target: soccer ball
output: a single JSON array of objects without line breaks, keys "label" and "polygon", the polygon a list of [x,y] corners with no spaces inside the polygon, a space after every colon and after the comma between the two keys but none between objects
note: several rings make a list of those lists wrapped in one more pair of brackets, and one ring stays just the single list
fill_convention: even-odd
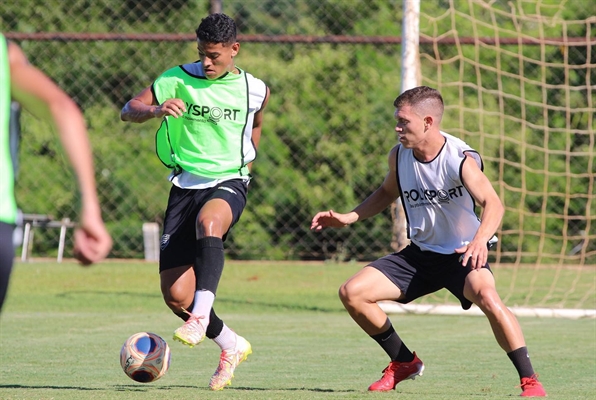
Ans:
[{"label": "soccer ball", "polygon": [[148,332],[140,332],[134,334],[127,339],[123,345],[120,354],[120,363],[125,374],[135,381],[143,383],[153,382],[163,376],[168,370],[170,363],[170,350],[168,344],[159,335]]}]

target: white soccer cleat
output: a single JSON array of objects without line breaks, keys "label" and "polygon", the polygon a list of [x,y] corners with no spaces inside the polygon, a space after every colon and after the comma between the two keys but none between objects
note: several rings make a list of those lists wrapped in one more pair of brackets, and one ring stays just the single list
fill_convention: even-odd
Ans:
[{"label": "white soccer cleat", "polygon": [[197,316],[185,310],[182,311],[186,312],[190,316],[183,326],[175,330],[173,337],[173,339],[191,347],[191,348],[198,344],[204,340],[206,335],[206,330],[199,320],[205,318],[202,316]]},{"label": "white soccer cleat", "polygon": [[234,376],[234,371],[239,364],[247,359],[248,356],[253,352],[250,344],[247,340],[240,336],[237,336],[236,346],[231,350],[223,350],[220,357],[220,361],[218,367],[212,377],[209,386],[212,391],[221,390],[226,386],[231,384],[232,379]]}]

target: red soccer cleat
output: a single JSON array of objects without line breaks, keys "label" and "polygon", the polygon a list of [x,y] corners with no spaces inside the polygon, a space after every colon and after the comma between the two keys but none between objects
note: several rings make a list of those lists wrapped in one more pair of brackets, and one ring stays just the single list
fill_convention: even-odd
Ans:
[{"label": "red soccer cleat", "polygon": [[522,392],[520,396],[525,397],[546,397],[547,395],[542,385],[538,380],[536,373],[530,377],[525,377],[521,378],[521,383],[520,387],[522,388]]},{"label": "red soccer cleat", "polygon": [[414,351],[414,360],[410,362],[402,362],[394,361],[390,362],[389,366],[384,369],[382,378],[369,386],[368,391],[386,391],[393,390],[398,383],[404,380],[410,379],[414,380],[416,376],[422,376],[424,369],[424,365]]}]

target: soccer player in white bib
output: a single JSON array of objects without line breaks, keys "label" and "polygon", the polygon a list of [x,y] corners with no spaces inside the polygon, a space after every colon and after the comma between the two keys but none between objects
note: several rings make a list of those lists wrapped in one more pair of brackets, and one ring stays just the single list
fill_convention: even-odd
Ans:
[{"label": "soccer player in white bib", "polygon": [[170,180],[172,184],[165,216],[159,262],[161,286],[164,301],[173,312],[186,322],[174,332],[174,339],[192,347],[203,341],[205,337],[212,339],[222,350],[219,364],[209,383],[211,390],[220,390],[231,383],[236,367],[252,353],[250,342],[230,329],[214,312],[213,307],[217,289],[224,267],[224,242],[229,231],[238,221],[245,207],[251,167],[260,140],[264,110],[269,97],[269,90],[265,83],[236,66],[234,60],[241,46],[236,39],[236,26],[232,18],[224,14],[212,14],[202,20],[196,31],[199,61],[176,66],[161,74],[154,82],[129,101],[121,111],[121,120],[141,123],[153,118],[161,119],[162,123],[156,134],[157,155],[165,166],[171,169]]},{"label": "soccer player in white bib", "polygon": [[[458,298],[463,309],[469,309],[473,303],[480,308],[488,319],[498,344],[505,351],[518,372],[524,397],[542,397],[546,394],[533,369],[520,325],[515,317],[502,301],[496,290],[495,281],[487,261],[489,248],[496,239],[494,235],[501,222],[504,211],[502,203],[482,169],[483,165],[478,153],[461,140],[441,131],[440,125],[444,109],[442,96],[437,90],[424,86],[405,91],[394,100],[396,127],[399,143],[391,149],[388,158],[388,172],[381,186],[349,213],[340,213],[330,210],[317,213],[312,220],[311,229],[318,231],[328,227],[341,228],[378,214],[400,198],[405,210],[408,236],[412,242],[402,250],[373,261],[346,281],[339,289],[340,299],[355,322],[380,345],[390,358],[390,363],[383,371],[381,379],[370,385],[369,391],[390,391],[400,382],[421,375],[425,366],[415,352],[410,351],[394,329],[390,320],[376,302],[386,300],[393,300],[404,304],[445,287]],[[480,219],[476,215],[474,209],[476,204],[482,207]]]}]

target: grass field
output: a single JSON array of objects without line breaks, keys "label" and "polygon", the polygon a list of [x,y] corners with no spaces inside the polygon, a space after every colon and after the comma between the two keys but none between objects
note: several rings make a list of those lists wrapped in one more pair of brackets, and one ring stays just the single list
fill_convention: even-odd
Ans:
[{"label": "grass field", "polygon": [[[15,265],[8,297],[0,318],[0,400],[30,399],[336,399],[501,399],[518,397],[519,392],[517,375],[508,358],[497,345],[485,318],[467,316],[391,315],[394,326],[411,349],[416,351],[426,365],[425,376],[399,384],[395,393],[367,393],[368,384],[379,378],[388,361],[380,348],[357,327],[344,310],[337,297],[337,287],[362,266],[357,264],[271,263],[227,263],[216,301],[216,310],[228,325],[251,341],[255,353],[237,369],[233,385],[220,392],[209,392],[207,385],[218,361],[219,348],[209,340],[192,350],[170,340],[172,332],[181,323],[162,303],[156,264],[141,262],[117,262],[111,261],[86,269],[72,263],[36,262]],[[596,399],[596,320],[520,318],[532,358],[551,399]],[[124,375],[119,364],[119,350],[125,339],[133,333],[145,330],[154,332],[165,338],[171,346],[172,364],[167,374],[157,382],[146,384],[136,383]],[[551,285],[553,280],[544,275],[544,281]],[[592,297],[584,303],[594,305]]]}]

